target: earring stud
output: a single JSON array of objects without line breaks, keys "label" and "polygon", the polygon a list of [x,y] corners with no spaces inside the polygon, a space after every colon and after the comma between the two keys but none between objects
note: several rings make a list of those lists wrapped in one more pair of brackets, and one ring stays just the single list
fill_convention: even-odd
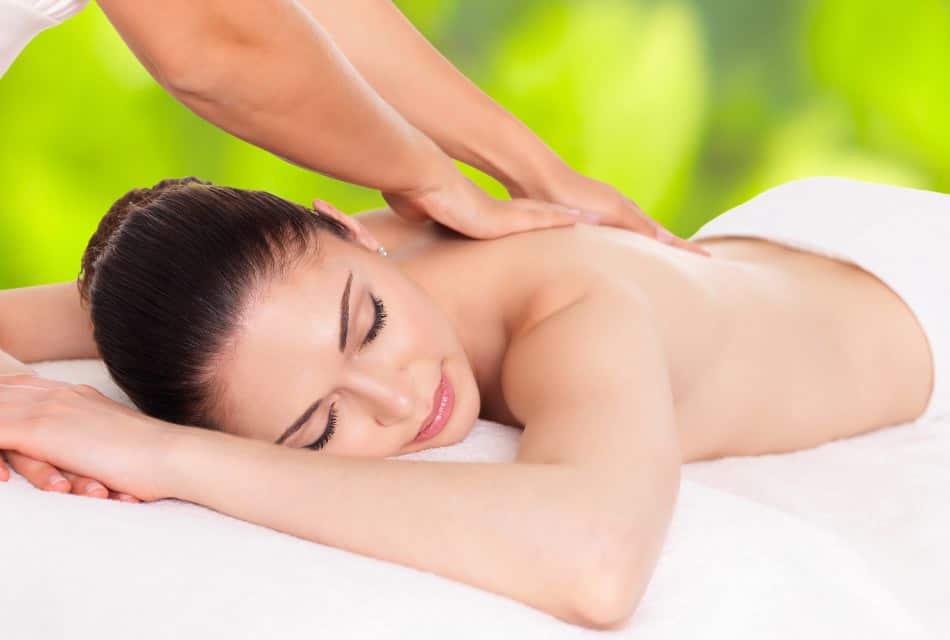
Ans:
[{"label": "earring stud", "polygon": [[388,251],[382,246],[381,246],[377,249],[377,253],[384,257],[388,257],[389,255]]}]

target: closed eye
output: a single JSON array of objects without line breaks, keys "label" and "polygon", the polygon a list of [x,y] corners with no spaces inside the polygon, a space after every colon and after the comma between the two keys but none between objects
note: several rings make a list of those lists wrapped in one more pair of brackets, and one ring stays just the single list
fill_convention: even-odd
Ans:
[{"label": "closed eye", "polygon": [[[370,293],[374,308],[374,321],[369,331],[361,344],[361,348],[367,345],[376,339],[381,329],[385,326],[387,315],[383,301]],[[328,415],[328,420],[324,431],[318,439],[308,445],[304,445],[305,448],[316,450],[322,449],[330,440],[334,434],[338,415],[335,406],[331,406]]]},{"label": "closed eye", "polygon": [[374,320],[370,329],[362,343],[361,348],[372,342],[378,335],[381,329],[385,326],[387,315],[384,304],[381,299],[370,293],[374,308]]}]

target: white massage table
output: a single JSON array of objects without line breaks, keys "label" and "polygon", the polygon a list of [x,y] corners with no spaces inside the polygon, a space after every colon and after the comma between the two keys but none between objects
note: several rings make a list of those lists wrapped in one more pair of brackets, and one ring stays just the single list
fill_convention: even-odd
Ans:
[{"label": "white massage table", "polygon": [[[352,638],[550,639],[613,636],[640,640],[681,639],[950,639],[950,415],[946,419],[906,425],[788,455],[728,459],[687,465],[670,534],[647,594],[630,623],[622,631],[600,632],[570,625],[521,603],[425,572],[302,540],[178,501],[130,504],[37,491],[16,475],[0,487],[0,639],[21,640],[127,638],[275,639]],[[405,457],[436,460],[501,461],[514,458],[520,430],[481,421],[464,443]],[[98,360],[43,363],[36,367],[43,377],[90,383],[111,397],[128,403]]]}]

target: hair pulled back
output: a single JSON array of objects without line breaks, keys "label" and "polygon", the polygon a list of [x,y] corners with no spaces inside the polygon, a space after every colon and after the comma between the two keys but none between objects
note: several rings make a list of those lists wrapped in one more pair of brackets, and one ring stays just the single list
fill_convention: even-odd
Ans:
[{"label": "hair pulled back", "polygon": [[223,187],[192,177],[162,180],[151,188],[131,190],[114,203],[100,222],[84,251],[77,283],[83,305],[88,306],[98,350],[114,381],[145,414],[173,423],[220,429],[211,415],[220,391],[216,386],[216,364],[234,336],[243,313],[253,292],[307,256],[316,256],[321,231],[349,240],[347,228],[330,217],[265,192]]}]

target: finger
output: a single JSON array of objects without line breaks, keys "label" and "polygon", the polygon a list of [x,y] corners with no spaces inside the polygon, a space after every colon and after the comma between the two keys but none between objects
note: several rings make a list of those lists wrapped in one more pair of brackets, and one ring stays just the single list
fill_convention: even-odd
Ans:
[{"label": "finger", "polygon": [[624,197],[618,210],[614,209],[605,224],[624,228],[651,237],[660,239],[657,234],[661,229],[665,231],[662,225],[649,216],[632,200]]},{"label": "finger", "polygon": [[599,213],[569,206],[527,199],[517,199],[510,202],[514,205],[523,208],[526,214],[531,214],[539,217],[551,226],[557,226],[581,223],[592,224],[599,224],[604,219]]},{"label": "finger", "polygon": [[7,451],[5,454],[11,468],[15,470],[36,488],[43,490],[65,493],[70,493],[71,485],[67,478],[57,469],[48,463],[34,459],[13,451]]},{"label": "finger", "polygon": [[663,227],[658,225],[656,231],[656,239],[663,243],[681,249],[709,257],[711,255],[706,249],[699,245],[683,239],[671,233]]},{"label": "finger", "polygon": [[0,481],[5,482],[10,478],[10,472],[6,465],[6,463],[2,452],[0,452]]},{"label": "finger", "polygon": [[711,257],[712,254],[703,246],[681,238],[676,237],[673,242],[674,246],[702,255],[706,257]]},{"label": "finger", "polygon": [[601,219],[596,214],[566,207],[561,205],[545,203],[529,200],[518,199],[499,202],[496,209],[480,219],[484,222],[477,231],[483,238],[493,238],[531,230],[575,225],[580,223],[595,224]]},{"label": "finger", "polygon": [[73,494],[105,499],[109,497],[109,490],[103,485],[94,479],[64,471],[63,475],[69,480],[71,485]]},{"label": "finger", "polygon": [[389,205],[393,212],[405,220],[414,223],[422,223],[430,219],[429,215],[423,207],[418,204],[414,199],[396,194],[392,194],[382,193],[383,200]]},{"label": "finger", "polygon": [[120,492],[110,491],[109,498],[111,499],[129,503],[138,503],[142,501],[129,494],[122,493]]}]

